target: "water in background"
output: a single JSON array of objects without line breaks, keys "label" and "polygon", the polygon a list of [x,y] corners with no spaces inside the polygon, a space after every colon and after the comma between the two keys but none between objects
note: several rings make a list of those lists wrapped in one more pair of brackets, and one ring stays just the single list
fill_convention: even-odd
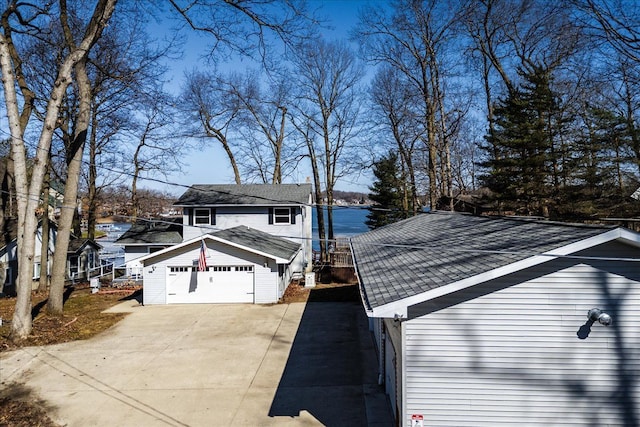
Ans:
[{"label": "water in background", "polygon": [[113,263],[117,266],[124,264],[124,249],[118,245],[114,245],[114,242],[126,231],[130,228],[131,224],[127,223],[114,223],[110,224],[103,224],[96,229],[107,232],[106,236],[96,239],[96,241],[102,248],[100,252],[100,259],[106,263]]},{"label": "water in background", "polygon": [[[357,205],[355,206],[333,206],[334,231],[335,237],[347,237],[363,233],[370,230],[365,224],[366,218],[369,212],[366,206]],[[313,215],[313,250],[319,250],[319,241],[317,240],[318,230],[316,210],[315,208],[312,209]],[[325,221],[327,221],[326,206],[324,210]]]}]

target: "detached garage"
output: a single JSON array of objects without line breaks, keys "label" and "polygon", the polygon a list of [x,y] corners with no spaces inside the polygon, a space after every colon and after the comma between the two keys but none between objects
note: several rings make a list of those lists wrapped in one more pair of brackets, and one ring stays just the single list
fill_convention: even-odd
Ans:
[{"label": "detached garage", "polygon": [[[148,255],[139,259],[144,268],[143,291],[143,304],[204,303],[276,303],[282,296],[291,278],[291,264],[301,255],[301,245],[245,226],[241,226],[205,235]],[[202,254],[204,263],[198,263]]]},{"label": "detached garage", "polygon": [[375,338],[379,360],[379,376],[394,408],[397,426],[448,427],[551,426],[591,427],[596,426],[636,427],[640,425],[640,234],[621,228],[558,223],[536,219],[483,217],[449,213],[430,212],[371,231],[351,239],[362,299]]}]

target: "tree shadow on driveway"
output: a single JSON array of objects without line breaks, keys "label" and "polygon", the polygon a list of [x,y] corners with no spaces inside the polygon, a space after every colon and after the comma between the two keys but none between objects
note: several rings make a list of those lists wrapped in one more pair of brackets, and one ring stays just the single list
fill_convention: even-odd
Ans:
[{"label": "tree shadow on driveway", "polygon": [[[311,292],[284,370],[269,412],[269,416],[299,416],[301,411],[306,411],[325,426],[365,426],[371,423],[392,424],[390,410],[382,388],[376,384],[377,363],[367,319],[359,299],[357,286],[317,289]],[[376,420],[367,420],[375,415]]]}]

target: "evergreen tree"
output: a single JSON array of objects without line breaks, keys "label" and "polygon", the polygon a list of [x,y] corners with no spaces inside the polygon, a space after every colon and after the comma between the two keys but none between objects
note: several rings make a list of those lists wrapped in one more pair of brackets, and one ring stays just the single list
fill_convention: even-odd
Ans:
[{"label": "evergreen tree", "polygon": [[492,201],[498,202],[501,210],[511,210],[528,215],[547,215],[557,199],[560,185],[561,163],[561,152],[556,145],[556,136],[563,126],[562,116],[557,97],[551,89],[551,77],[549,71],[541,67],[534,67],[531,72],[520,72],[525,82],[495,106],[495,128],[486,138],[488,145],[486,149],[490,158],[480,165],[487,168],[487,172],[481,179],[485,186],[492,191]]},{"label": "evergreen tree", "polygon": [[408,217],[408,213],[403,207],[403,194],[397,152],[391,151],[385,156],[373,164],[373,172],[376,179],[371,187],[369,197],[374,203],[369,208],[369,212],[365,223],[371,230],[397,221]]}]

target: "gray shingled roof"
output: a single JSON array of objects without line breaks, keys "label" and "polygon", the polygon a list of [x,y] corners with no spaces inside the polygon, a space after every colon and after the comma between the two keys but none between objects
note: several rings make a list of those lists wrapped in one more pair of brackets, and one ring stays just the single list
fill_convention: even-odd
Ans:
[{"label": "gray shingled roof", "polygon": [[85,238],[74,238],[72,237],[69,242],[68,253],[77,253],[81,252],[85,245],[92,245],[98,251],[102,246],[98,244],[93,240]]},{"label": "gray shingled roof", "polygon": [[354,258],[368,308],[374,308],[507,265],[609,231],[614,227],[577,225],[519,218],[494,218],[452,213],[434,212],[421,215],[362,234],[351,239]]},{"label": "gray shingled roof", "polygon": [[289,259],[299,251],[301,244],[288,240],[254,229],[244,226],[240,226],[211,233],[211,235],[238,245],[250,248],[260,252],[265,253],[278,258]]},{"label": "gray shingled roof", "polygon": [[173,204],[177,206],[205,206],[228,205],[281,205],[304,204],[308,203],[311,190],[311,184],[281,184],[277,185],[259,184],[245,184],[241,185],[193,185]]},{"label": "gray shingled roof", "polygon": [[175,244],[183,242],[182,233],[182,217],[174,221],[151,221],[147,220],[138,222],[133,225],[114,242],[117,244],[129,245],[142,244]]}]

